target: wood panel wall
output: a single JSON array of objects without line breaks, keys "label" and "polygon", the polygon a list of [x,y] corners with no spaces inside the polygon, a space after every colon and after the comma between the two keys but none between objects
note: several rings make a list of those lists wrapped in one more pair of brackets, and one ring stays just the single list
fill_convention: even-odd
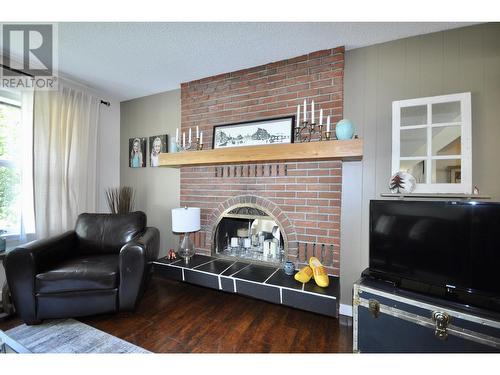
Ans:
[{"label": "wood panel wall", "polygon": [[352,284],[359,276],[362,270],[368,266],[368,219],[370,199],[380,199],[380,193],[387,192],[391,169],[391,102],[396,100],[471,91],[472,95],[472,138],[473,184],[478,186],[482,194],[490,195],[495,200],[500,200],[500,148],[498,144],[500,137],[500,23],[490,23],[414,37],[348,51],[345,59],[344,114],[354,122],[357,131],[364,140],[364,154],[362,163],[344,163],[343,174],[342,218],[341,229],[341,271],[342,303],[350,305]]}]

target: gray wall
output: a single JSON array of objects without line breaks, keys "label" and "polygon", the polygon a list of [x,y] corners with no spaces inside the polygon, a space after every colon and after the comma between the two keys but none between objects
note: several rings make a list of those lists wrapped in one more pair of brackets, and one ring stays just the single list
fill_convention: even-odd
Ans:
[{"label": "gray wall", "polygon": [[136,200],[135,209],[145,211],[148,217],[148,225],[157,227],[160,231],[160,255],[166,255],[167,249],[176,247],[178,239],[171,233],[171,216],[170,209],[179,206],[180,186],[179,170],[174,168],[154,167],[149,167],[149,155],[146,168],[130,168],[128,162],[128,139],[136,137],[147,137],[162,134],[167,134],[171,137],[175,137],[175,129],[180,126],[180,90],[176,90],[127,101],[121,103],[120,160],[120,186],[132,186],[136,192]]},{"label": "gray wall", "polygon": [[394,100],[406,99],[471,91],[472,95],[472,152],[473,184],[478,186],[481,193],[489,195],[495,200],[500,200],[500,148],[497,143],[500,138],[500,23],[475,26],[414,37],[348,51],[345,58],[344,117],[352,120],[360,137],[364,139],[364,151],[363,162],[343,163],[343,184],[341,238],[341,304],[351,304],[352,284],[368,264],[368,207],[370,199],[380,199],[380,194],[388,191],[388,182],[391,172],[391,105]]}]

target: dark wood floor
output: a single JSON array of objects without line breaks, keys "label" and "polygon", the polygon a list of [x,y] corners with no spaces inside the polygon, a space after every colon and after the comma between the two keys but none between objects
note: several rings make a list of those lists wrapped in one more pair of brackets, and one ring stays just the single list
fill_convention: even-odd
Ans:
[{"label": "dark wood floor", "polygon": [[[79,319],[83,322],[156,353],[318,353],[352,352],[352,327],[351,320],[343,317],[339,320],[266,302],[160,278],[153,278],[136,311],[132,313],[121,313]],[[5,322],[0,322],[0,329],[6,330],[21,323],[16,317]]]}]

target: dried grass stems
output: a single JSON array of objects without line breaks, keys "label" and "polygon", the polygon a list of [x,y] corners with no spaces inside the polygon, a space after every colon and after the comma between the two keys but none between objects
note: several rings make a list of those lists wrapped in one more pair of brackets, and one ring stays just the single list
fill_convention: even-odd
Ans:
[{"label": "dried grass stems", "polygon": [[132,212],[134,204],[135,196],[133,188],[129,187],[120,187],[116,188],[108,188],[106,191],[106,199],[111,213],[116,214],[120,214]]}]

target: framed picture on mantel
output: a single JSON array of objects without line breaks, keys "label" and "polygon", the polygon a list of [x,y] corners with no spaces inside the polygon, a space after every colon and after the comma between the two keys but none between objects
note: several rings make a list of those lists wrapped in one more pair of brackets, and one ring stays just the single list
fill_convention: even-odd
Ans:
[{"label": "framed picture on mantel", "polygon": [[214,149],[233,147],[249,146],[286,143],[293,143],[295,116],[284,117],[267,119],[214,126],[213,130],[212,147]]}]

